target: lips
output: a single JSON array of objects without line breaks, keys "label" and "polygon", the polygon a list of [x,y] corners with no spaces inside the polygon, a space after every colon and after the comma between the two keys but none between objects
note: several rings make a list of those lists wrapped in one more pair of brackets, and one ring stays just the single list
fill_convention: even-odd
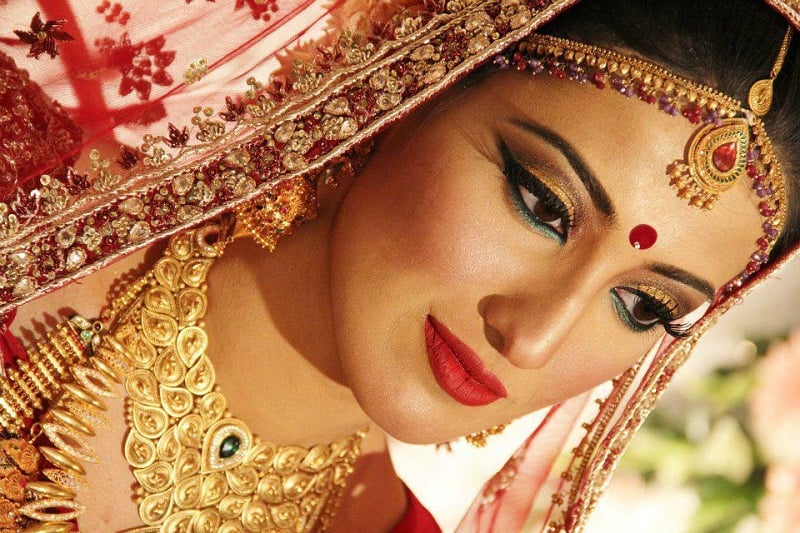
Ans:
[{"label": "lips", "polygon": [[501,398],[507,397],[507,392],[500,379],[486,368],[478,355],[448,329],[429,314],[424,322],[425,337],[430,366],[437,382],[443,390],[456,400],[467,406],[480,406],[489,404]]}]

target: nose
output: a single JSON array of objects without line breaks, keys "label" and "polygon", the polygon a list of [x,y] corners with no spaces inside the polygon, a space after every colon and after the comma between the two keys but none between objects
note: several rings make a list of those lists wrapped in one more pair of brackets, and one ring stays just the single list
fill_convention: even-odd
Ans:
[{"label": "nose", "polygon": [[592,299],[596,297],[599,288],[589,279],[585,278],[574,284],[554,282],[545,291],[535,289],[505,294],[495,294],[485,297],[480,304],[484,322],[484,333],[489,343],[515,366],[525,369],[534,369],[543,367],[554,357],[570,335],[580,334],[579,321],[585,319]]}]

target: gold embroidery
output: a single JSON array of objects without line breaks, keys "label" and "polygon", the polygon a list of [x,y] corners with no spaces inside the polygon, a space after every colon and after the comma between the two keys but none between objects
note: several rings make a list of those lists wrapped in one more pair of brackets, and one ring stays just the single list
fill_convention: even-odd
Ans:
[{"label": "gold embroidery", "polygon": [[187,70],[183,74],[185,83],[188,85],[195,83],[201,79],[208,71],[207,61],[203,58],[199,58],[189,63]]}]

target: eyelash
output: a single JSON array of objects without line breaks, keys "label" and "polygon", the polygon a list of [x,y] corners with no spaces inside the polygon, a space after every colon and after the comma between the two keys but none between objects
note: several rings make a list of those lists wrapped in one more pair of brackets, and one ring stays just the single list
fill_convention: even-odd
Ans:
[{"label": "eyelash", "polygon": [[[655,326],[661,324],[666,332],[673,337],[679,338],[687,336],[688,332],[694,324],[677,322],[680,317],[675,304],[671,305],[669,298],[659,299],[633,288],[618,287],[611,291],[611,296],[618,315],[626,326],[634,332],[644,332],[652,330]],[[648,322],[643,322],[636,319],[634,313],[638,304],[644,304],[644,311],[651,313],[657,318]],[[620,293],[626,293],[625,297]]]},{"label": "eyelash", "polygon": [[[512,199],[517,209],[526,221],[532,225],[535,230],[557,241],[562,245],[566,243],[570,229],[573,225],[572,217],[568,208],[555,192],[538,179],[515,159],[506,145],[501,143],[503,163],[503,171],[509,183]],[[550,221],[544,220],[534,212],[536,206],[539,202],[550,212],[560,218]],[[531,205],[524,199],[522,189],[531,195],[536,202]],[[560,232],[557,226],[562,227]]]}]

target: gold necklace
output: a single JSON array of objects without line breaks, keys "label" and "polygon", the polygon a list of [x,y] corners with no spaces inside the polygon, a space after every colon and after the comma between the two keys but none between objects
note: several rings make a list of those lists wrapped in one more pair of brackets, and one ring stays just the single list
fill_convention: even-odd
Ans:
[{"label": "gold necklace", "polygon": [[[129,430],[123,450],[138,482],[137,497],[140,519],[147,525],[132,532],[240,532],[255,531],[304,532],[329,529],[366,432],[361,431],[331,444],[308,448],[275,445],[254,436],[246,425],[227,411],[225,398],[216,384],[214,368],[205,352],[208,344],[202,321],[207,308],[206,277],[213,262],[222,252],[224,241],[215,225],[173,236],[163,256],[146,275],[133,283],[114,301],[104,317],[108,332],[101,332],[101,322],[90,322],[78,316],[51,332],[29,352],[29,360],[10,369],[0,382],[0,426],[8,435],[0,439],[0,528],[24,529],[30,533],[72,531],[71,521],[88,511],[77,499],[88,487],[82,462],[99,462],[89,442],[96,429],[109,427],[102,398],[120,397],[116,389],[123,382],[129,396],[127,414]],[[27,430],[22,424],[22,416],[32,417],[39,411],[37,421]],[[42,457],[53,466],[42,466]]]},{"label": "gold necklace", "polygon": [[256,438],[245,424],[226,411],[226,401],[215,382],[214,368],[206,353],[208,342],[202,321],[207,307],[205,279],[213,262],[222,252],[224,242],[209,240],[220,235],[215,225],[173,236],[166,251],[140,283],[134,284],[120,299],[112,313],[113,321],[96,354],[124,377],[129,398],[128,423],[130,428],[123,450],[139,484],[137,492],[140,518],[147,525],[136,532],[210,532],[281,531],[304,532],[328,529],[365,433],[361,431],[331,444],[311,447],[279,446]]}]

